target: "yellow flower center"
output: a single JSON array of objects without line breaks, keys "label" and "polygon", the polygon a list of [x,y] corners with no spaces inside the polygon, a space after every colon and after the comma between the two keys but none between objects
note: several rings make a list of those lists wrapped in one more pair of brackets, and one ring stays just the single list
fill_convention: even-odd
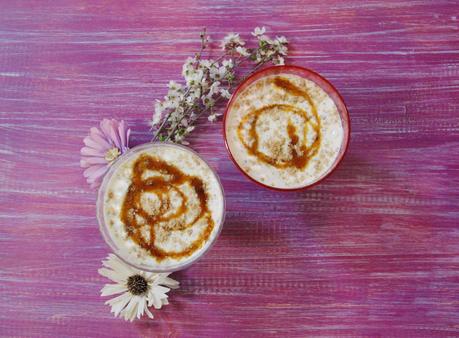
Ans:
[{"label": "yellow flower center", "polygon": [[119,157],[121,153],[119,149],[115,147],[110,149],[105,153],[104,159],[108,162],[110,162],[114,161],[117,157]]}]

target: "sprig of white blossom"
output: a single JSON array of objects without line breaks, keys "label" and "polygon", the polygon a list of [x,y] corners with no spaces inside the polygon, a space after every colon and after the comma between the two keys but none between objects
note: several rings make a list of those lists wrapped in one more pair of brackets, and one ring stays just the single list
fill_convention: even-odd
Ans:
[{"label": "sprig of white blossom", "polygon": [[154,130],[153,140],[169,141],[186,144],[185,137],[195,129],[195,123],[200,116],[205,114],[210,122],[214,122],[221,114],[216,110],[216,106],[219,102],[230,98],[232,88],[241,80],[237,73],[238,68],[243,62],[250,61],[255,64],[248,75],[267,63],[271,62],[276,65],[283,64],[288,51],[288,40],[283,36],[272,39],[265,35],[266,27],[256,27],[252,34],[257,40],[257,46],[253,48],[248,48],[245,41],[237,33],[228,33],[221,42],[222,55],[216,59],[204,58],[204,51],[209,48],[210,39],[205,30],[201,33],[201,50],[192,57],[187,58],[182,68],[182,75],[184,79],[184,85],[173,81],[169,82],[167,95],[161,100],[156,100],[151,125]]}]

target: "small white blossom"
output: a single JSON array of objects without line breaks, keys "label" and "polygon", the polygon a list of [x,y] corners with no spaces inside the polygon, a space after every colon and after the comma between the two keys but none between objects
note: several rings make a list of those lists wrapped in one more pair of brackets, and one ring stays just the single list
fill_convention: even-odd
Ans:
[{"label": "small white blossom", "polygon": [[243,47],[239,47],[241,46],[235,48],[235,51],[242,56],[246,56],[244,57],[250,56],[250,54],[247,49],[248,48]]},{"label": "small white blossom", "polygon": [[185,118],[184,117],[181,121],[181,124],[185,127],[189,126],[188,125],[188,120]]},{"label": "small white blossom", "polygon": [[185,78],[190,75],[190,73],[194,72],[195,68],[194,69],[194,64],[197,62],[196,58],[192,57],[188,57],[185,62],[182,68],[182,76],[186,77]]},{"label": "small white blossom", "polygon": [[208,121],[213,122],[217,119],[217,115],[216,114],[212,114],[208,116]]},{"label": "small white blossom", "polygon": [[233,68],[234,66],[233,60],[231,59],[226,59],[222,61],[222,66],[226,67],[225,68],[229,70]]},{"label": "small white blossom", "polygon": [[221,88],[220,90],[220,94],[223,98],[228,99],[232,96],[231,95],[229,91],[227,89]]},{"label": "small white blossom", "polygon": [[184,76],[186,81],[187,86],[194,86],[198,84],[200,84],[203,79],[203,77],[204,73],[202,69],[192,69],[188,74],[187,76]]},{"label": "small white blossom", "polygon": [[220,66],[218,70],[219,76],[222,80],[223,79],[228,71],[228,68],[224,66]]},{"label": "small white blossom", "polygon": [[183,135],[177,134],[174,137],[174,142],[178,143],[182,143],[183,145],[182,141],[183,143]]},{"label": "small white blossom", "polygon": [[200,67],[202,67],[207,69],[212,67],[212,65],[216,62],[212,59],[203,59],[205,60],[200,60]]},{"label": "small white blossom", "polygon": [[213,106],[215,102],[215,100],[210,96],[212,95],[207,95],[203,97],[202,98],[202,102],[205,106],[205,107],[209,108]]},{"label": "small white blossom", "polygon": [[155,103],[155,111],[151,122],[151,126],[153,127],[159,124],[161,120],[162,114],[164,110],[163,106],[161,102],[162,101],[157,100]]},{"label": "small white blossom", "polygon": [[227,68],[223,66],[220,66],[217,62],[209,71],[209,75],[211,80],[213,81],[217,81],[222,80],[227,72]]},{"label": "small white blossom", "polygon": [[213,67],[209,69],[209,75],[211,79],[211,80],[216,81],[214,80],[219,80],[221,79],[219,69],[218,67]]},{"label": "small white blossom", "polygon": [[284,62],[284,58],[280,56],[275,56],[277,57],[273,58],[273,63],[277,65],[282,65],[286,64]]},{"label": "small white blossom", "polygon": [[287,39],[283,36],[277,36],[276,39],[277,42],[281,44],[286,44],[288,43]]},{"label": "small white blossom", "polygon": [[[185,102],[188,106],[193,105],[193,104],[196,99],[195,94],[190,92],[190,94],[186,97]],[[201,95],[197,95],[198,97]]]},{"label": "small white blossom", "polygon": [[273,42],[268,36],[264,35],[260,35],[259,37],[258,35],[259,43],[261,46],[266,45],[271,45]]},{"label": "small white blossom", "polygon": [[251,34],[256,37],[263,35],[266,31],[265,27],[263,26],[264,27],[259,28],[261,27],[256,27],[254,30]]},{"label": "small white blossom", "polygon": [[232,51],[236,48],[240,46],[244,46],[245,42],[240,38],[239,34],[231,33],[229,33],[223,40],[221,45],[222,49],[223,50],[228,51]]},{"label": "small white blossom", "polygon": [[201,90],[204,92],[209,89],[210,84],[210,80],[212,80],[207,77],[204,77],[198,85],[198,89],[200,85]]},{"label": "small white blossom", "polygon": [[178,97],[170,97],[166,96],[163,102],[163,107],[166,109],[172,109],[172,110],[176,109],[179,105],[179,101],[180,101]]},{"label": "small white blossom", "polygon": [[278,54],[285,55],[283,56],[287,55],[288,49],[287,45],[288,43],[284,36],[280,37],[276,37],[276,40],[274,40],[274,44]]},{"label": "small white blossom", "polygon": [[180,91],[182,89],[182,85],[172,80],[168,82],[168,88],[173,91]]},{"label": "small white blossom", "polygon": [[209,89],[209,94],[208,94],[210,97],[216,93],[220,91],[219,90],[220,83],[221,82],[217,81],[213,83],[212,84]]}]

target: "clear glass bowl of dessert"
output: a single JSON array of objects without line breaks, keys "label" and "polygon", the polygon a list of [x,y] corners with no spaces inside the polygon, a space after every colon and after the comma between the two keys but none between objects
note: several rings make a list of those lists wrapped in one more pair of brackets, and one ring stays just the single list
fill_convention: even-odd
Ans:
[{"label": "clear glass bowl of dessert", "polygon": [[167,143],[148,143],[133,148],[115,161],[101,183],[97,201],[97,216],[101,233],[106,242],[117,256],[127,263],[139,269],[154,272],[169,272],[184,269],[198,260],[208,251],[220,233],[224,221],[225,211],[225,202],[223,190],[217,174],[196,152],[184,146]]},{"label": "clear glass bowl of dessert", "polygon": [[226,147],[234,163],[247,177],[265,187],[280,190],[295,190],[308,188],[318,183],[333,172],[342,159],[348,147],[350,135],[350,121],[348,111],[341,96],[331,83],[320,75],[308,69],[296,66],[274,66],[256,72],[239,85],[228,103],[224,116],[224,135]]}]

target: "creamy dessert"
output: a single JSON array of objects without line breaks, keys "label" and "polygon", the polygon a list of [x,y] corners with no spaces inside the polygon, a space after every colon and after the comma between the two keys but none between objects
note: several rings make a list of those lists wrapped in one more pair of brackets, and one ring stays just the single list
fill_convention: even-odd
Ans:
[{"label": "creamy dessert", "polygon": [[291,189],[303,187],[312,184],[327,174],[339,155],[342,146],[344,133],[339,112],[332,98],[314,82],[300,76],[288,73],[282,73],[262,77],[250,84],[234,97],[228,109],[225,120],[226,141],[230,152],[237,164],[248,176],[265,185],[281,189]]},{"label": "creamy dessert", "polygon": [[116,253],[129,262],[139,267],[160,271],[174,270],[187,265],[201,255],[210,245],[218,234],[223,220],[224,210],[224,200],[223,193],[219,180],[207,164],[195,153],[183,147],[170,144],[148,144],[133,150],[119,160],[103,182],[103,190],[99,197],[103,200],[102,209],[103,222],[105,226],[105,235],[116,249]]}]

